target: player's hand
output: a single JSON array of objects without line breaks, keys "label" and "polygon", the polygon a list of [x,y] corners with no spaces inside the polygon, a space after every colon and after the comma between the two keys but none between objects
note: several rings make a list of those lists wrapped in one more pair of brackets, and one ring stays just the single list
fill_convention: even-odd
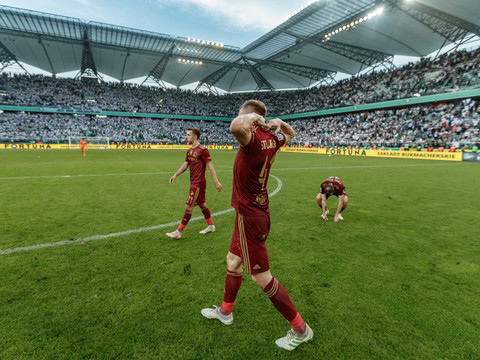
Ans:
[{"label": "player's hand", "polygon": [[337,213],[334,218],[335,223],[336,222],[339,222],[340,221],[339,216]]},{"label": "player's hand", "polygon": [[278,134],[281,130],[281,126],[283,122],[281,119],[277,118],[275,119],[269,120],[267,124],[268,125],[271,127],[269,128],[274,127],[275,129],[275,134]]},{"label": "player's hand", "polygon": [[325,221],[328,221],[328,218],[326,214],[324,213],[323,212],[322,217]]},{"label": "player's hand", "polygon": [[176,178],[176,175],[174,175],[169,179],[169,183],[173,183]]},{"label": "player's hand", "polygon": [[266,123],[264,118],[260,115],[255,113],[251,113],[250,116],[252,121],[252,125],[256,125],[261,127],[266,130],[269,130],[271,126],[270,126]]},{"label": "player's hand", "polygon": [[218,191],[221,192],[223,188],[222,184],[218,181],[215,181],[215,186]]}]

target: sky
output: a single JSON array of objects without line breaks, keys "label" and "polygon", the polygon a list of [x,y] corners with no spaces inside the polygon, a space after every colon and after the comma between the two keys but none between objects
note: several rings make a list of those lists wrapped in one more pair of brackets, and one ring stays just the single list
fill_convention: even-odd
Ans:
[{"label": "sky", "polygon": [[[243,48],[285,21],[287,16],[308,2],[308,0],[156,0],[2,0],[2,5],[77,18],[87,21],[93,21],[126,27],[188,38],[192,38],[223,43],[227,45]],[[417,58],[396,56],[394,60],[395,65],[399,66]],[[49,74],[43,71],[24,64],[28,72]],[[349,76],[345,74],[338,73],[336,81]],[[19,68],[13,70],[14,65],[8,69],[13,72],[24,71]],[[68,73],[58,75],[68,77],[77,75]],[[470,48],[479,46],[470,44],[464,47]],[[114,80],[105,76],[106,81]]]},{"label": "sky", "polygon": [[144,30],[176,36],[188,37],[217,42],[242,48],[282,23],[288,15],[309,1],[307,0],[161,0],[10,0],[2,0],[3,5],[55,14]]}]

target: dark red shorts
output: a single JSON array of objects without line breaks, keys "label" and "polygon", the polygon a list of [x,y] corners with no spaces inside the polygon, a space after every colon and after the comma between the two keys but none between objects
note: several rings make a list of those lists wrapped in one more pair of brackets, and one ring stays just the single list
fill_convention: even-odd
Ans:
[{"label": "dark red shorts", "polygon": [[232,236],[231,245],[229,251],[241,258],[246,270],[250,274],[257,274],[269,270],[269,262],[267,250],[265,243],[269,233],[270,227],[270,214],[248,216],[237,213],[234,232]]},{"label": "dark red shorts", "polygon": [[205,202],[205,187],[190,186],[189,195],[186,202],[186,205],[192,207],[202,204]]}]

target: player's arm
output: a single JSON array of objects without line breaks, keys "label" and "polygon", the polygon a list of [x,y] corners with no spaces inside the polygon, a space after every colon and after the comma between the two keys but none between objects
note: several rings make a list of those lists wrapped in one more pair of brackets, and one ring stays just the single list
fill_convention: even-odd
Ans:
[{"label": "player's arm", "polygon": [[237,117],[232,121],[230,127],[230,131],[234,136],[237,140],[241,146],[245,146],[249,144],[252,135],[251,130],[252,125],[256,125],[261,126],[267,129],[271,128],[265,122],[262,116],[255,113],[250,113],[248,114],[244,114]]},{"label": "player's arm", "polygon": [[344,201],[344,195],[339,195],[338,198],[338,204],[334,219],[335,222],[339,222],[339,216],[343,207]]},{"label": "player's arm", "polygon": [[219,192],[222,191],[223,187],[219,181],[216,174],[212,161],[208,161],[210,162],[206,163],[207,167],[208,167],[211,174],[216,188]]},{"label": "player's arm", "polygon": [[326,194],[322,193],[321,193],[322,201],[322,218],[327,221],[328,219],[326,212],[326,200],[327,202]]},{"label": "player's arm", "polygon": [[268,125],[272,126],[270,127],[275,127],[275,134],[279,133],[280,132],[284,135],[285,139],[285,143],[287,143],[291,141],[295,135],[294,131],[291,126],[280,119],[276,118],[268,121]]},{"label": "player's arm", "polygon": [[185,161],[176,173],[170,178],[169,182],[172,183],[176,178],[176,177],[184,172],[185,172],[188,167],[188,162]]}]

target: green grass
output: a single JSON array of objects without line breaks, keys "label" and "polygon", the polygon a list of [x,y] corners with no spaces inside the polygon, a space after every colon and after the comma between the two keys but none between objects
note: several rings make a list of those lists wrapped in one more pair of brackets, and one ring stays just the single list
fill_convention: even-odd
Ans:
[{"label": "green grass", "polygon": [[[479,164],[279,153],[271,173],[283,181],[281,191],[271,199],[272,229],[267,243],[273,275],[286,287],[299,311],[316,333],[312,342],[290,353],[276,347],[273,340],[286,334],[288,324],[246,274],[234,311],[235,323],[230,327],[201,317],[201,308],[222,303],[226,256],[234,224],[234,212],[213,217],[218,231],[203,237],[197,233],[206,226],[203,220],[190,222],[179,241],[167,238],[164,232],[176,229],[172,226],[80,243],[73,240],[175,222],[182,218],[189,184],[188,172],[169,185],[168,180],[183,162],[185,151],[90,151],[84,160],[76,150],[0,151],[0,250],[71,240],[71,244],[0,254],[0,359],[330,359],[480,359],[480,313],[478,306],[480,295]],[[350,201],[342,223],[323,222],[315,197],[322,179],[335,175],[343,179]],[[218,194],[207,171],[207,203],[213,213],[229,209],[234,151],[211,151],[211,155],[224,191]],[[273,177],[268,183],[271,192],[279,185]],[[331,210],[336,207],[336,198],[328,200]],[[101,176],[51,177],[96,174]],[[196,207],[193,217],[203,215]]]}]

